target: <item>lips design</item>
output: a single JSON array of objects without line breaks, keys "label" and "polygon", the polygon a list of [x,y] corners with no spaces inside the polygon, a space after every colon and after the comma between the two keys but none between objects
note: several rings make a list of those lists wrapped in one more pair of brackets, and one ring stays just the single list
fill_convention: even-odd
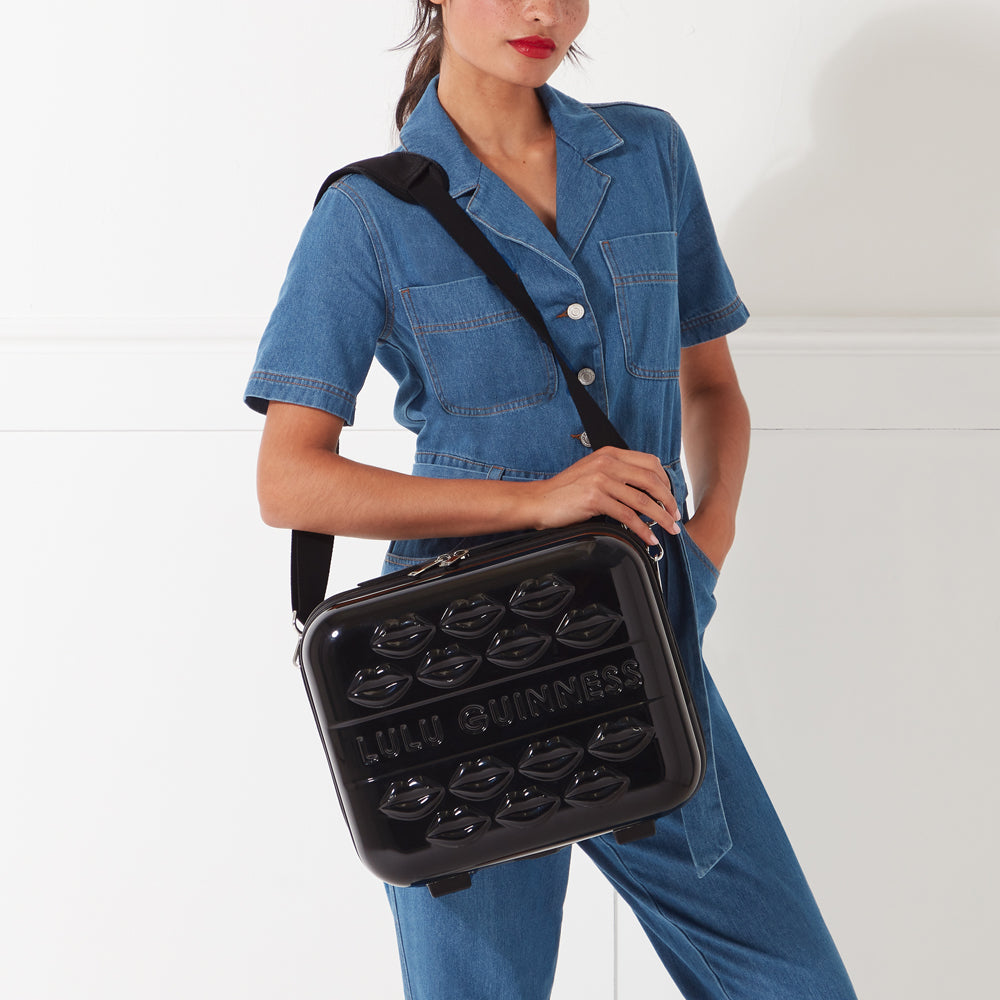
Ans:
[{"label": "lips design", "polygon": [[635,757],[652,741],[654,734],[653,727],[628,716],[617,720],[601,724],[588,742],[587,749],[590,754],[601,759],[612,761],[626,761]]},{"label": "lips design", "polygon": [[427,653],[421,666],[417,671],[417,678],[426,685],[441,689],[448,689],[458,687],[469,681],[478,669],[482,661],[481,657],[456,646],[450,646],[443,649],[434,649]]},{"label": "lips design", "polygon": [[503,630],[496,635],[486,652],[487,659],[492,663],[508,669],[523,669],[536,663],[545,653],[551,643],[551,637],[536,631],[524,623],[512,629]]},{"label": "lips design", "polygon": [[410,778],[394,782],[386,791],[379,804],[379,810],[390,818],[407,821],[422,819],[435,809],[444,797],[445,791],[441,786],[421,776],[415,776]]},{"label": "lips design", "polygon": [[509,603],[510,609],[519,615],[534,619],[540,619],[552,616],[565,609],[575,592],[574,586],[556,575],[549,574],[536,579],[534,578],[523,581],[514,592]]},{"label": "lips design", "polygon": [[426,838],[430,843],[448,847],[463,846],[477,839],[485,833],[491,823],[490,819],[475,812],[467,806],[461,805],[454,808],[445,810],[437,814],[427,831]]},{"label": "lips design", "polygon": [[459,797],[471,800],[480,800],[487,799],[499,793],[508,785],[514,774],[514,768],[493,757],[488,756],[474,760],[463,762],[457,768],[449,783],[449,790]]},{"label": "lips design", "polygon": [[598,604],[591,604],[582,608],[573,610],[565,615],[556,630],[556,638],[560,643],[574,648],[589,649],[601,646],[615,631],[623,620],[621,616]]},{"label": "lips design", "polygon": [[372,709],[389,707],[402,698],[412,683],[412,676],[391,664],[381,664],[374,667],[369,667],[358,671],[348,686],[346,693],[349,700],[362,707]]},{"label": "lips design", "polygon": [[600,767],[592,770],[582,771],[575,774],[564,795],[565,801],[576,806],[590,806],[611,802],[625,792],[629,786],[629,779],[608,768]]},{"label": "lips design", "polygon": [[394,658],[404,658],[420,652],[430,641],[436,628],[416,615],[408,615],[400,618],[389,619],[377,628],[371,640],[371,647],[380,654]]},{"label": "lips design", "polygon": [[559,805],[558,797],[543,791],[534,786],[507,793],[504,798],[495,816],[498,823],[505,826],[527,826],[543,820],[554,813]]},{"label": "lips design", "polygon": [[522,755],[518,764],[518,770],[525,776],[538,780],[553,780],[561,778],[568,774],[579,764],[584,752],[582,748],[564,736],[557,736],[530,744]]},{"label": "lips design", "polygon": [[450,635],[462,638],[474,638],[484,635],[498,623],[505,613],[505,607],[484,594],[480,593],[468,599],[460,599],[452,602],[442,615],[439,623],[440,629]]}]

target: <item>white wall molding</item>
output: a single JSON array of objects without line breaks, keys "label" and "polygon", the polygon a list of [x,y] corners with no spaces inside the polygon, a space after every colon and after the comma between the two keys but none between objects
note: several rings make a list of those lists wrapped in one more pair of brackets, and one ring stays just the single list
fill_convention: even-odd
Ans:
[{"label": "white wall molding", "polygon": [[[0,317],[0,430],[256,430],[261,422],[239,402],[265,318],[247,317]],[[1000,385],[1000,317],[754,317],[731,341],[755,426],[763,428],[1000,428],[996,386]],[[358,429],[390,430],[393,384],[376,364],[359,402]]]},{"label": "white wall molding", "polygon": [[[1000,316],[962,317],[881,317],[753,316],[748,326],[732,337],[733,352],[740,355],[826,355],[831,354],[896,355],[1000,355]],[[245,353],[254,349],[267,318],[263,316],[227,317],[66,317],[0,317],[0,353],[50,353],[68,351],[75,353],[138,352]]]},{"label": "white wall molding", "polygon": [[821,356],[825,355],[894,356],[975,356],[1000,354],[1000,317],[752,317],[748,327],[732,337],[732,350],[737,356],[748,355]]},{"label": "white wall molding", "polygon": [[157,352],[168,353],[238,353],[245,357],[254,347],[266,321],[265,317],[0,317],[0,354],[41,354],[67,352],[78,354],[118,352],[129,353]]}]

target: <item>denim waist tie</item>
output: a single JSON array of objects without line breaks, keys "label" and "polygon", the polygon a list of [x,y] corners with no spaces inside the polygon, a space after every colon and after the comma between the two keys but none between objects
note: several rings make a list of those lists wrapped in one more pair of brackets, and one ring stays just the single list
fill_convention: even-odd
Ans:
[{"label": "denim waist tie", "polygon": [[[705,876],[733,845],[725,814],[718,782],[712,736],[712,724],[701,644],[705,624],[699,620],[695,587],[699,585],[694,574],[708,572],[690,561],[683,537],[664,534],[666,557],[660,564],[669,615],[705,738],[706,750],[706,768],[704,780],[698,792],[681,810],[687,840],[698,877]],[[667,468],[678,504],[683,511],[688,489],[678,465]]]}]

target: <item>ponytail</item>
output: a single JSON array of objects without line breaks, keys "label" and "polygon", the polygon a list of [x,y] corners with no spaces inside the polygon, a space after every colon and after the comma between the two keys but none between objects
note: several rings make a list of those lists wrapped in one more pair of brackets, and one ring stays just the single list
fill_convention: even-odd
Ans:
[{"label": "ponytail", "polygon": [[417,0],[413,27],[409,35],[397,48],[401,49],[415,47],[415,51],[407,68],[404,81],[404,89],[397,103],[395,114],[396,127],[401,130],[406,121],[421,99],[429,83],[440,70],[444,39],[440,6],[425,0]]}]

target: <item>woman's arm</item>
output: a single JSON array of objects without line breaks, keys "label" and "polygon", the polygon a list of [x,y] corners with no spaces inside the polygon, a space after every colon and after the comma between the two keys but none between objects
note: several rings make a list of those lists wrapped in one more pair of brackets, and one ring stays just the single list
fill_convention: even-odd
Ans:
[{"label": "woman's arm", "polygon": [[603,447],[552,478],[530,483],[467,479],[437,479],[400,474],[344,458],[335,452],[344,421],[321,410],[285,403],[270,402],[258,459],[258,496],[263,520],[272,526],[358,537],[393,539],[463,536],[567,525],[600,514],[610,515],[651,541],[656,542],[636,512],[656,520],[668,531],[675,532],[679,515],[667,476],[654,455]]},{"label": "woman's arm", "polygon": [[695,512],[687,526],[694,541],[717,567],[721,566],[735,539],[735,522],[748,456],[750,432],[749,414],[730,355],[727,338],[723,337],[682,350],[680,377],[682,405],[682,435],[688,468],[691,475]]}]

